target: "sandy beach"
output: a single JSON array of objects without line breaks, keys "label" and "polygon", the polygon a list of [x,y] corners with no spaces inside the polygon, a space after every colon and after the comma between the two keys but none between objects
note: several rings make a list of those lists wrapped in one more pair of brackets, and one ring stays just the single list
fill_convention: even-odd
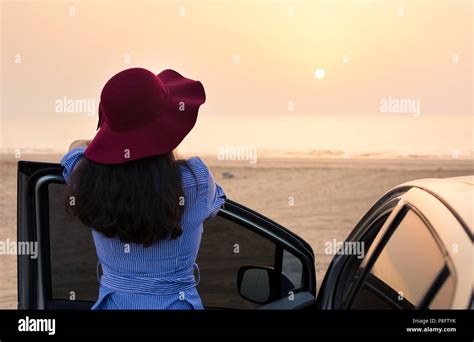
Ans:
[{"label": "sandy beach", "polygon": [[[439,177],[450,177],[474,174],[474,164],[472,160],[450,159],[421,159],[331,158],[327,159],[313,158],[266,158],[260,157],[257,163],[251,164],[247,161],[220,161],[214,156],[204,157],[217,181],[225,190],[229,198],[258,211],[293,231],[310,243],[316,254],[316,264],[318,285],[320,285],[332,256],[323,254],[325,243],[334,239],[343,240],[350,232],[360,218],[383,193],[392,187],[412,179]],[[10,154],[2,154],[0,158],[0,240],[16,240],[16,178],[17,160]],[[8,255],[0,255],[0,308],[16,308],[17,299],[16,276],[16,256]],[[36,155],[24,155],[21,159],[59,162],[60,156],[55,154],[38,154]]]}]

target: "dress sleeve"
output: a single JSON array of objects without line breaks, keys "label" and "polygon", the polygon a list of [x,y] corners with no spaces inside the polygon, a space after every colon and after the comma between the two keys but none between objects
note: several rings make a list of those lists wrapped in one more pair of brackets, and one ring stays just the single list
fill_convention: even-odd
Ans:
[{"label": "dress sleeve", "polygon": [[208,189],[207,212],[207,218],[212,218],[216,216],[219,210],[226,201],[226,196],[222,188],[216,183],[213,174],[209,169],[208,176]]},{"label": "dress sleeve", "polygon": [[85,151],[85,147],[77,147],[71,150],[63,156],[60,162],[61,164],[64,168],[63,172],[63,176],[67,183],[69,183],[72,172],[76,164],[81,160],[83,156]]},{"label": "dress sleeve", "polygon": [[206,164],[198,157],[194,157],[189,161],[193,164],[194,172],[197,177],[197,182],[206,186],[202,192],[200,192],[200,196],[204,196],[203,200],[205,208],[203,213],[204,219],[212,218],[212,217],[216,216],[219,210],[226,200],[226,196],[223,190],[215,181],[214,177],[212,173],[208,168]]}]

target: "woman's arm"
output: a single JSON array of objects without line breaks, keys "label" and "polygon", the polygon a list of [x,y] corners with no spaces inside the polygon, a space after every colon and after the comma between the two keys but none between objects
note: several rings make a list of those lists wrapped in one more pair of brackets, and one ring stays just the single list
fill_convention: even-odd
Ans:
[{"label": "woman's arm", "polygon": [[70,144],[69,148],[69,152],[66,153],[62,158],[60,162],[64,168],[63,173],[64,178],[68,184],[70,181],[71,175],[75,166],[83,157],[85,150],[89,144],[91,140],[76,140]]},{"label": "woman's arm", "polygon": [[71,143],[69,147],[68,151],[70,151],[75,148],[80,147],[86,147],[90,144],[91,140],[87,140],[81,139],[83,140],[76,140]]}]

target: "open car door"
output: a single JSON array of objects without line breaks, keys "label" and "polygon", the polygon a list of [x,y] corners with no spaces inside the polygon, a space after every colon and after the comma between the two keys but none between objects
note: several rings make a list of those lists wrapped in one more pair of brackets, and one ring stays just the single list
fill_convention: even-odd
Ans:
[{"label": "open car door", "polygon": [[[232,201],[228,200],[215,218],[204,222],[203,236],[197,262],[200,269],[200,280],[198,291],[206,309],[298,309],[315,307],[316,283],[313,251],[309,245],[295,234],[261,215]],[[61,164],[22,161],[18,162],[18,184],[17,233],[18,242],[33,242],[38,244],[38,255],[36,259],[26,255],[18,255],[18,309],[89,309],[97,299],[99,285],[98,280],[97,258],[90,228],[83,225],[78,220],[67,215],[64,203],[64,183]]]}]

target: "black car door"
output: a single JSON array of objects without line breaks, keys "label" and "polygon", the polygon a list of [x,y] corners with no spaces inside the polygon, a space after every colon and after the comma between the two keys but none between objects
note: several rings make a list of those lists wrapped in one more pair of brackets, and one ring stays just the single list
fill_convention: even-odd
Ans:
[{"label": "black car door", "polygon": [[[313,250],[305,241],[283,227],[263,216],[229,199],[215,218],[205,221],[200,251],[197,262],[200,269],[200,281],[198,287],[204,306],[209,309],[297,309],[313,306],[316,293],[316,285]],[[37,259],[26,255],[18,255],[18,309],[89,309],[97,298],[99,271],[90,228],[84,226],[77,220],[67,215],[64,203],[64,180],[62,176],[62,168],[59,164],[21,161],[18,164],[18,208],[17,233],[18,242],[37,244],[38,252]]]}]

